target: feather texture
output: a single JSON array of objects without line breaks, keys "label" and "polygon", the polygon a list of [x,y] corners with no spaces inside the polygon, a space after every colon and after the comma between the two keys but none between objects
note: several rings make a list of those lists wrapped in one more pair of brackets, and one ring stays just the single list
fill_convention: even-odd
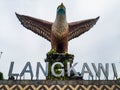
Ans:
[{"label": "feather texture", "polygon": [[37,34],[43,37],[49,41],[51,41],[51,30],[52,22],[50,22],[43,20],[34,18],[29,16],[21,15],[16,13],[16,15],[23,26]]},{"label": "feather texture", "polygon": [[68,40],[74,39],[75,38],[79,36],[85,32],[87,31],[94,26],[99,18],[98,16],[97,18],[80,21],[74,22],[69,23],[69,33]]}]

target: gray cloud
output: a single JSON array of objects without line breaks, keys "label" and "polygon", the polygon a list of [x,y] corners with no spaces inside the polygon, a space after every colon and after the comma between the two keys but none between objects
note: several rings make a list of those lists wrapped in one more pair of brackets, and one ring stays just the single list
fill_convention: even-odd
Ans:
[{"label": "gray cloud", "polygon": [[[15,1],[17,0],[10,1],[6,0],[2,0],[1,2],[0,0],[0,11],[3,11],[2,12],[0,16],[0,26],[1,24],[0,31],[0,51],[4,52],[2,57],[0,61],[1,62],[0,67],[0,71],[4,72],[5,76],[5,78],[7,78],[8,68],[9,70],[9,65],[11,61],[15,61],[17,67],[19,65],[18,69],[13,70],[16,72],[20,70],[20,69],[24,67],[22,65],[26,63],[24,62],[31,61],[33,64],[33,68],[35,69],[36,64],[35,62],[39,61],[44,63],[44,58],[46,57],[46,53],[50,50],[50,43],[28,30],[23,27],[18,20],[15,15],[15,11],[21,14],[24,14],[43,19],[45,20],[54,21],[56,12],[56,7],[61,3],[61,0],[56,1],[52,2],[48,0],[41,1],[37,0],[36,1],[30,0],[21,0]],[[93,62],[97,63],[101,62],[103,63],[108,62],[114,62],[118,64],[119,66],[118,62],[120,62],[120,55],[119,57],[120,49],[120,40],[119,42],[120,36],[120,25],[119,27],[120,19],[120,13],[118,10],[120,7],[120,1],[118,0],[99,0],[101,1],[94,0],[90,1],[86,0],[75,0],[77,1],[62,0],[62,1],[65,5],[67,10],[67,19],[69,22],[72,21],[77,21],[83,19],[93,18],[99,16],[101,17],[97,24],[88,32],[78,38],[75,39],[69,42],[69,53],[73,53],[75,56],[75,61],[73,62],[79,62],[80,64],[85,62],[89,62],[89,63]],[[120,71],[120,68],[117,69]]]}]

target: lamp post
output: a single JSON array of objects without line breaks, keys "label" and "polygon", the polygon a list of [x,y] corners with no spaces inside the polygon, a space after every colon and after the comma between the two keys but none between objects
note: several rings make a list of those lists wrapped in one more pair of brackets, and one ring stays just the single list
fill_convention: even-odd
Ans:
[{"label": "lamp post", "polygon": [[0,60],[1,58],[1,57],[3,53],[4,52],[0,52]]},{"label": "lamp post", "polygon": [[[0,72],[0,80],[3,80],[4,76],[3,78],[3,74],[4,73]],[[1,58],[1,57],[3,53],[4,52],[0,52],[0,60]]]}]

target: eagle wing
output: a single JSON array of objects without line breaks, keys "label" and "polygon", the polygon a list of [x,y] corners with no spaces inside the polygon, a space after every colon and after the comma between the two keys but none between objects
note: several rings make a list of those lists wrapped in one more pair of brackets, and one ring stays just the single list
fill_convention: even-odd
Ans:
[{"label": "eagle wing", "polygon": [[97,18],[80,21],[74,22],[69,23],[69,31],[68,40],[74,39],[75,38],[87,31],[94,26],[99,18],[98,16]]},{"label": "eagle wing", "polygon": [[34,18],[29,16],[21,15],[16,13],[17,18],[18,18],[22,25],[28,29],[29,29],[35,33],[43,37],[49,41],[51,40],[51,29],[52,23],[44,20]]}]

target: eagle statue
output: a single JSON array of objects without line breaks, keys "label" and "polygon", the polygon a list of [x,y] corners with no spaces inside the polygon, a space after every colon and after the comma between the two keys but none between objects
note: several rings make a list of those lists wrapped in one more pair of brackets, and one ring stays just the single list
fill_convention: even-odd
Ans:
[{"label": "eagle statue", "polygon": [[87,31],[94,26],[99,18],[99,17],[91,19],[79,21],[68,23],[67,24],[66,15],[66,9],[62,2],[57,8],[57,12],[55,21],[53,23],[51,22],[40,19],[37,19],[29,16],[17,14],[16,12],[16,15],[17,17],[23,26],[37,34],[43,37],[49,41],[51,42],[51,49],[52,49],[59,53],[64,53],[68,51],[68,41],[69,41],[79,36],[85,32]]}]

